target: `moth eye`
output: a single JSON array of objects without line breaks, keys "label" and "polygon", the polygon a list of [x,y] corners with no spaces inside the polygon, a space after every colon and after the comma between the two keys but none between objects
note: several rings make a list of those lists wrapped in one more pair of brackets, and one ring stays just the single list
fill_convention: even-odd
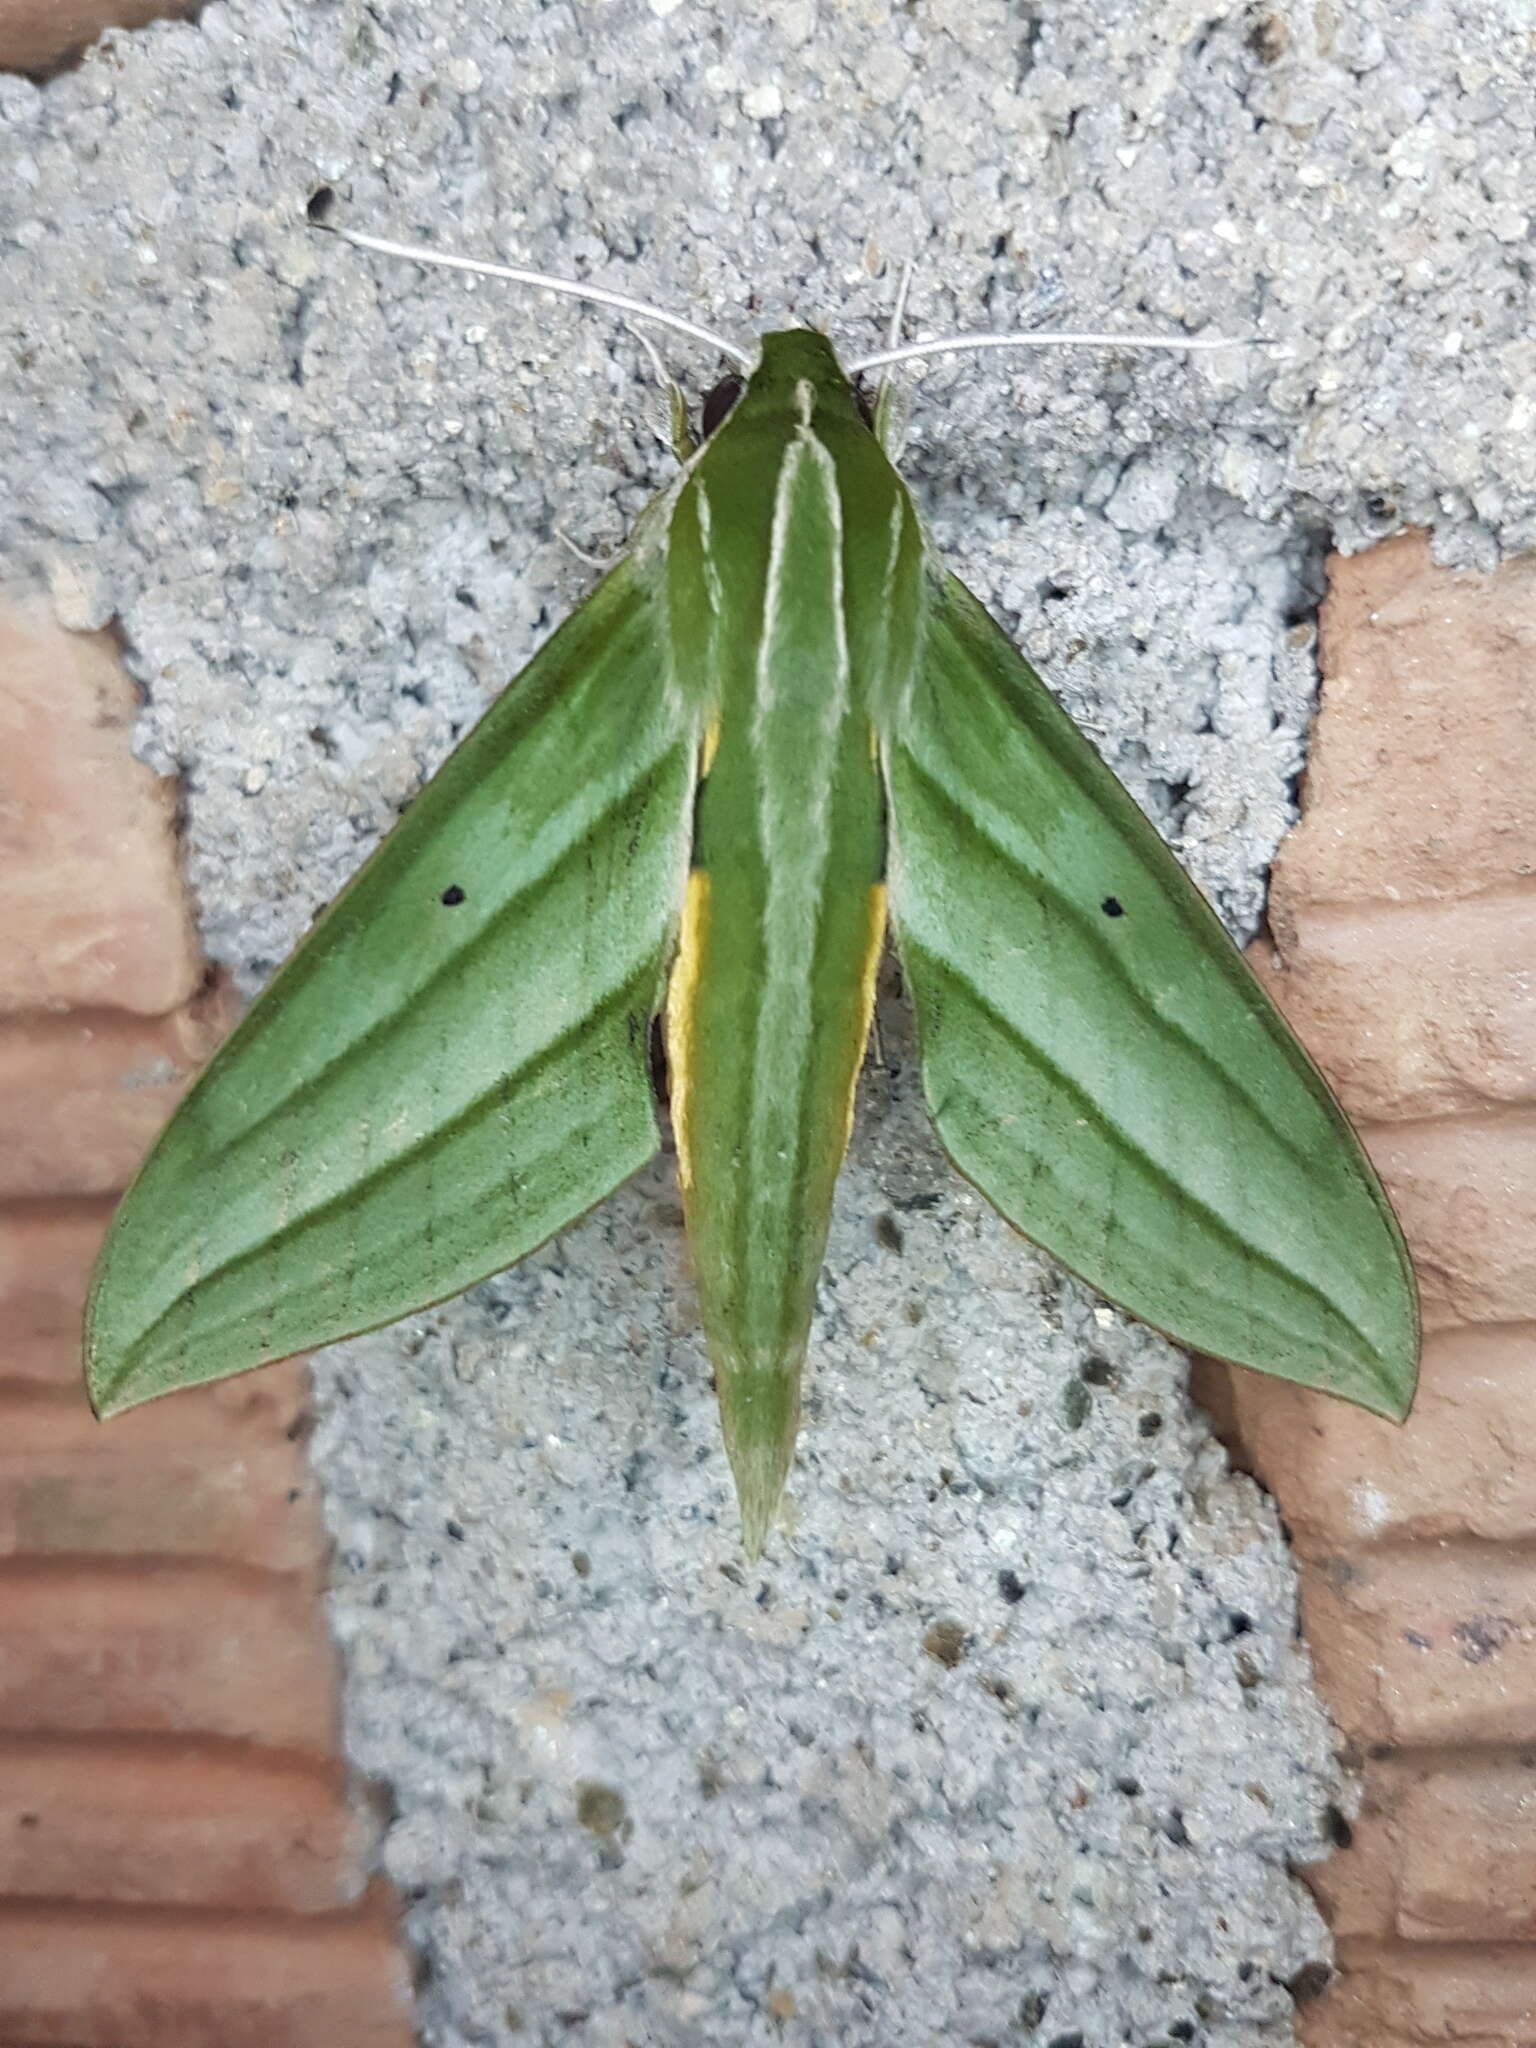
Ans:
[{"label": "moth eye", "polygon": [[649,1073],[654,1094],[661,1103],[669,1106],[671,1099],[671,1080],[666,1048],[665,1031],[661,1018],[651,1019],[647,1028],[647,1049]]},{"label": "moth eye", "polygon": [[703,403],[701,418],[702,434],[706,440],[717,430],[741,396],[743,384],[739,377],[731,376],[720,381],[706,396]]},{"label": "moth eye", "polygon": [[306,203],[306,217],[311,224],[324,225],[330,217],[336,203],[336,193],[332,187],[322,184],[315,189]]}]

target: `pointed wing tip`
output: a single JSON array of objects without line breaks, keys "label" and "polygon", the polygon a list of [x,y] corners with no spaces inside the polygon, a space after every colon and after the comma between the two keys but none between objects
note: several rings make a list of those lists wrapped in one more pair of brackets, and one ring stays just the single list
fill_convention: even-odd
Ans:
[{"label": "pointed wing tip", "polygon": [[1329,1370],[1319,1371],[1314,1361],[1295,1359],[1284,1365],[1261,1362],[1255,1355],[1225,1358],[1198,1345],[1190,1347],[1211,1361],[1293,1387],[1309,1394],[1326,1396],[1396,1425],[1406,1423],[1412,1410],[1419,1382],[1418,1338],[1416,1330],[1412,1343],[1396,1354],[1373,1349],[1359,1351],[1342,1360],[1336,1358]]},{"label": "pointed wing tip", "polygon": [[741,1520],[743,1549],[748,1561],[756,1564],[781,1503],[793,1455],[793,1434],[787,1445],[768,1443],[746,1447],[739,1443],[727,1445]]},{"label": "pointed wing tip", "polygon": [[1398,1426],[1408,1421],[1419,1386],[1423,1337],[1422,1316],[1416,1281],[1405,1247],[1400,1252],[1392,1320],[1395,1325],[1391,1339],[1381,1344],[1370,1357],[1372,1391],[1375,1397],[1361,1403]]},{"label": "pointed wing tip", "polygon": [[142,1364],[135,1357],[136,1340],[124,1343],[113,1340],[104,1327],[99,1292],[94,1292],[87,1305],[82,1338],[82,1361],[84,1388],[92,1410],[98,1421],[106,1422],[166,1391],[165,1387],[144,1383]]},{"label": "pointed wing tip", "polygon": [[1350,1387],[1329,1384],[1323,1381],[1297,1383],[1309,1387],[1309,1391],[1344,1400],[1352,1406],[1395,1425],[1400,1425],[1406,1421],[1412,1409],[1415,1388],[1411,1383],[1405,1392],[1396,1385],[1377,1379]]},{"label": "pointed wing tip", "polygon": [[104,1421],[120,1410],[110,1384],[112,1375],[107,1370],[95,1329],[96,1299],[94,1287],[86,1307],[81,1346],[81,1361],[84,1390],[93,1413],[98,1421]]},{"label": "pointed wing tip", "polygon": [[81,1356],[84,1385],[89,1404],[98,1421],[106,1421],[135,1405],[139,1397],[125,1391],[125,1384],[131,1376],[130,1347],[113,1340],[108,1300],[113,1292],[109,1254],[117,1241],[127,1206],[126,1197],[116,1214],[93,1271],[82,1320]]},{"label": "pointed wing tip", "polygon": [[1379,1377],[1371,1398],[1360,1403],[1397,1426],[1406,1423],[1411,1413],[1417,1392],[1419,1377],[1418,1353],[1416,1345],[1402,1368],[1387,1362]]},{"label": "pointed wing tip", "polygon": [[129,1391],[125,1385],[130,1375],[128,1368],[104,1358],[88,1330],[83,1349],[83,1376],[87,1399],[98,1421],[108,1421],[150,1397]]},{"label": "pointed wing tip", "polygon": [[84,1373],[85,1390],[89,1404],[96,1419],[101,1423],[110,1420],[134,1404],[130,1400],[125,1400],[120,1393],[112,1389],[106,1377],[94,1369],[91,1361],[87,1357]]},{"label": "pointed wing tip", "polygon": [[765,1365],[748,1365],[737,1355],[715,1358],[723,1434],[741,1516],[743,1548],[749,1561],[756,1562],[779,1508],[794,1456],[799,1420],[800,1354],[788,1360],[773,1358]]}]

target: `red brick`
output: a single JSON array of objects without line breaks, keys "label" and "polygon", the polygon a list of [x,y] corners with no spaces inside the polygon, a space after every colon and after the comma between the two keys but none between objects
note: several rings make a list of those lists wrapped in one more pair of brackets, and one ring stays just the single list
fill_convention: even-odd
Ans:
[{"label": "red brick", "polygon": [[0,1896],[310,1912],[336,1909],[357,1899],[367,1836],[349,1809],[341,1766],[206,1740],[43,1737],[0,1739]]},{"label": "red brick", "polygon": [[1251,948],[1249,959],[1307,1046],[1326,1052],[1330,1078],[1346,1109],[1355,1119],[1388,1120],[1488,1110],[1536,1103],[1536,1004],[1530,993],[1536,973],[1536,895],[1524,891],[1465,901],[1350,908],[1332,905],[1292,908],[1288,951],[1282,955],[1268,942]]},{"label": "red brick", "polygon": [[0,1732],[186,1732],[245,1738],[272,1747],[327,1753],[337,1736],[333,1654],[311,1588],[290,1579],[238,1566],[160,1562],[40,1560],[0,1565]]},{"label": "red brick", "polygon": [[1536,1459],[1531,1456],[1530,1431],[1519,1419],[1536,1409],[1536,1324],[1523,1326],[1446,1330],[1425,1344],[1419,1389],[1409,1422],[1395,1426],[1343,1402],[1255,1373],[1235,1371],[1226,1377],[1233,1422],[1252,1471],[1281,1498],[1288,1528],[1300,1553],[1313,1558],[1381,1543],[1461,1537],[1536,1544]]},{"label": "red brick", "polygon": [[[382,1895],[351,1911],[371,1849],[338,1760],[336,1662],[315,1595],[325,1541],[302,1452],[308,1376],[290,1364],[152,1405],[106,1426],[91,1417],[81,1381],[79,1321],[111,1205],[182,1090],[232,1019],[228,992],[216,985],[190,1001],[202,975],[176,871],[169,789],[132,760],[127,739],[136,701],[105,636],[78,640],[39,620],[0,616],[0,811],[7,833],[0,888],[0,1083],[0,2045],[19,2048],[411,2048],[406,1975]],[[67,6],[46,11],[60,36],[84,17]],[[27,12],[0,0],[0,38]]]},{"label": "red brick", "polygon": [[[166,1441],[178,1441],[189,1424],[170,1421],[174,1414],[208,1415],[210,1433],[216,1426],[212,1418],[222,1413],[232,1428],[247,1419],[253,1429],[270,1432],[291,1428],[301,1435],[308,1402],[307,1370],[302,1363],[282,1362],[160,1399],[97,1427],[110,1430],[113,1440],[120,1440],[130,1428],[145,1445],[163,1434]],[[65,1402],[76,1396],[85,1401],[78,1314],[61,1330],[29,1334],[8,1325],[4,1305],[0,1302],[0,1415],[9,1399],[45,1395]]]},{"label": "red brick", "polygon": [[1536,1774],[1528,1764],[1514,1764],[1432,1776],[1409,1786],[1401,1809],[1400,1832],[1403,1859],[1398,1882],[1398,1932],[1417,1941],[1536,1941]]},{"label": "red brick", "polygon": [[194,12],[191,0],[0,0],[0,68],[43,73],[63,58],[93,42],[109,27],[139,28],[152,19]]},{"label": "red brick", "polygon": [[138,697],[107,634],[69,634],[54,624],[45,607],[0,609],[0,814],[6,818],[5,860],[0,866],[0,1011],[106,1007],[160,1016],[191,999],[204,972],[176,867],[173,787],[133,759],[129,743]]},{"label": "red brick", "polygon": [[1395,1882],[1398,1847],[1396,1828],[1397,1809],[1401,1794],[1400,1758],[1372,1757],[1363,1766],[1360,1812],[1352,1819],[1349,1846],[1336,1849],[1326,1860],[1300,1871],[1315,1896],[1336,1942],[1353,1938],[1387,1939],[1395,1932],[1397,1905]]},{"label": "red brick", "polygon": [[143,1019],[119,1012],[73,1012],[67,1015],[0,1019],[0,1199],[114,1194],[125,1188],[179,1098],[234,1021],[236,1005],[226,982],[219,981],[192,1003],[162,1018]]},{"label": "red brick", "polygon": [[78,1337],[79,1320],[89,1286],[91,1270],[114,1205],[108,1200],[10,1202],[0,1207],[0,1372],[9,1339],[63,1334]]},{"label": "red brick", "polygon": [[1302,1616],[1320,1686],[1345,1734],[1360,1744],[1420,1745],[1521,1744],[1536,1742],[1536,1574],[1523,1554],[1489,1546],[1406,1546],[1400,1552],[1351,1555],[1302,1566]]},{"label": "red brick", "polygon": [[1367,1761],[1364,1799],[1350,1845],[1309,1876],[1340,1938],[1341,1979],[1297,2017],[1308,2048],[1536,2048],[1536,1807],[1527,1757],[1536,1742],[1536,1465],[1529,1456],[1536,1392],[1536,893],[1536,727],[1527,715],[1536,660],[1536,555],[1484,578],[1438,570],[1416,534],[1332,567],[1320,638],[1324,685],[1303,795],[1304,818],[1277,859],[1268,909],[1274,944],[1256,950],[1256,965],[1355,1115],[1401,1215],[1417,1268],[1428,1331],[1419,1401],[1401,1431],[1316,1396],[1233,1373],[1225,1390],[1222,1424],[1275,1493],[1303,1558],[1303,1617],[1321,1689]]},{"label": "red brick", "polygon": [[1536,1110],[1475,1119],[1461,1118],[1399,1126],[1376,1126],[1365,1133],[1368,1150],[1390,1191],[1414,1257],[1427,1329],[1454,1322],[1497,1323],[1536,1321]]},{"label": "red brick", "polygon": [[1536,1941],[1536,1765],[1515,1758],[1457,1758],[1442,1751],[1373,1761],[1367,1766],[1364,1798],[1350,1845],[1308,1875],[1337,1937],[1392,1938],[1422,1943]]},{"label": "red brick", "polygon": [[219,1458],[302,1441],[307,1433],[308,1385],[303,1365],[294,1362],[265,1368],[149,1402],[103,1424],[92,1413],[80,1382],[60,1387],[0,1378],[0,1458],[8,1452],[35,1454],[40,1457],[67,1456],[108,1447],[122,1459],[141,1456],[154,1463],[170,1455],[196,1454]]},{"label": "red brick", "polygon": [[[135,1429],[151,1430],[159,1426],[167,1408],[198,1404],[205,1410],[225,1409],[233,1420],[249,1414],[254,1426],[267,1427],[266,1418],[286,1417],[285,1426],[295,1426],[307,1403],[307,1377],[304,1365],[288,1362],[257,1368],[227,1380],[179,1392],[146,1406],[141,1413],[157,1422],[139,1421],[140,1409],[131,1410]],[[0,1398],[32,1390],[66,1397],[78,1392],[84,1399],[79,1314],[60,1330],[28,1332],[9,1321],[0,1302]],[[129,1415],[122,1415],[108,1425],[116,1435],[129,1424]]]},{"label": "red brick", "polygon": [[95,1906],[0,1904],[0,2031],[35,2048],[412,2048],[406,1975],[387,1913],[371,1901],[358,1911],[338,1915],[260,1916]]},{"label": "red brick", "polygon": [[[0,1205],[0,1396],[20,1384],[72,1392],[83,1389],[80,1325],[92,1268],[114,1206],[111,1200],[25,1201]],[[294,1427],[306,1403],[307,1378],[303,1366],[282,1363],[152,1404],[142,1415],[162,1418],[172,1413],[189,1417],[222,1413],[231,1418],[248,1417],[254,1425],[278,1429]],[[181,1425],[141,1420],[139,1410],[110,1424],[113,1432],[143,1431],[147,1443],[163,1429],[173,1439]]]},{"label": "red brick", "polygon": [[1536,2039],[1536,1951],[1522,1947],[1416,1948],[1349,1942],[1340,1945],[1341,1973],[1322,1998],[1300,2009],[1297,2034],[1306,2048],[1462,2048],[1529,2048]]},{"label": "red brick", "polygon": [[1536,670],[1536,554],[1511,560],[1492,576],[1462,574],[1434,566],[1426,535],[1411,533],[1355,558],[1333,557],[1321,623],[1322,710],[1309,756],[1301,819],[1276,862],[1269,912],[1283,955],[1295,954],[1292,904],[1400,902],[1432,897],[1463,898],[1531,875],[1536,839],[1536,723],[1528,716],[1532,673]]},{"label": "red brick", "polygon": [[[225,1559],[316,1577],[325,1546],[315,1488],[298,1445],[284,1437],[268,1444],[226,1445],[221,1456],[202,1446],[151,1445],[142,1430],[130,1434],[95,1422],[82,1398],[73,1429],[49,1428],[47,1448],[26,1428],[4,1430],[5,1420],[17,1412],[0,1402],[0,1558],[17,1554],[110,1554]],[[42,1411],[55,1426],[58,1418],[33,1405],[22,1410],[29,1423]]]}]

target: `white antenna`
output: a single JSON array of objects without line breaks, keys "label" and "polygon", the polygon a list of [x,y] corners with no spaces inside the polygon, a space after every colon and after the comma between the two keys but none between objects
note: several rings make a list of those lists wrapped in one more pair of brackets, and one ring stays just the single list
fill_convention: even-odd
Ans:
[{"label": "white antenna", "polygon": [[999,349],[1082,346],[1189,351],[1271,344],[1258,338],[1137,336],[1102,332],[1047,332],[1012,334],[981,332],[928,340],[884,349],[845,365],[850,376],[915,359],[953,352],[977,352]]},{"label": "white antenna", "polygon": [[409,245],[317,221],[313,223],[356,247],[437,267],[443,267],[507,280],[621,311],[630,317],[662,325],[714,348],[745,369],[751,369],[753,358],[739,347],[703,327],[620,292],[597,285],[568,280],[533,270],[461,257],[418,245]]},{"label": "white antenna", "polygon": [[[709,329],[626,294],[598,285],[570,280],[539,271],[458,256],[425,246],[401,243],[316,220],[313,224],[359,248],[436,267],[507,280],[617,310],[635,319],[661,325],[715,349],[750,372],[754,357]],[[889,346],[845,365],[849,376],[939,354],[1021,348],[1086,346],[1149,350],[1194,351],[1254,345],[1272,346],[1268,338],[1137,336],[1103,332],[971,333],[900,345],[895,342],[911,279],[910,264],[900,284]]]}]

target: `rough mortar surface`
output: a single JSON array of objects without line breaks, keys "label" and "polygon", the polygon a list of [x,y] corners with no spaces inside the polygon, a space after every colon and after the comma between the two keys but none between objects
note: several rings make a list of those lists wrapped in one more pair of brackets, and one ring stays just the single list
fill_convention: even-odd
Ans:
[{"label": "rough mortar surface", "polygon": [[[1234,925],[1251,931],[1302,760],[1322,551],[1418,522],[1448,560],[1482,564],[1536,540],[1536,364],[1528,155],[1536,19],[1528,0],[1330,6],[781,0],[773,9],[673,0],[571,5],[250,0],[107,42],[47,88],[0,78],[6,404],[0,422],[0,557],[81,629],[117,620],[145,692],[144,756],[183,777],[190,868],[209,949],[257,985],[486,702],[590,581],[572,550],[608,551],[669,467],[643,355],[614,319],[364,256],[304,228],[304,202],[326,184],[359,226],[599,278],[741,336],[792,319],[823,321],[850,351],[877,346],[901,262],[914,258],[919,329],[1064,323],[1264,335],[1278,345],[1182,359],[1079,352],[936,363],[919,379],[905,468],[947,554],[1021,638]],[[906,1018],[889,999],[834,1226],[791,1512],[760,1569],[743,1569],[666,1159],[519,1270],[454,1306],[321,1359],[318,1456],[338,1545],[332,1615],[349,1657],[351,1752],[393,1788],[386,1864],[409,1897],[432,2048],[522,2044],[1261,2044],[1292,2039],[1289,1985],[1316,1984],[1326,1938],[1288,1866],[1321,1853],[1335,1770],[1294,1634],[1292,1578],[1271,1507],[1223,1464],[1170,1349],[1101,1308],[1022,1245],[948,1171],[920,1115]],[[695,390],[716,376],[707,350],[666,348]]]}]

